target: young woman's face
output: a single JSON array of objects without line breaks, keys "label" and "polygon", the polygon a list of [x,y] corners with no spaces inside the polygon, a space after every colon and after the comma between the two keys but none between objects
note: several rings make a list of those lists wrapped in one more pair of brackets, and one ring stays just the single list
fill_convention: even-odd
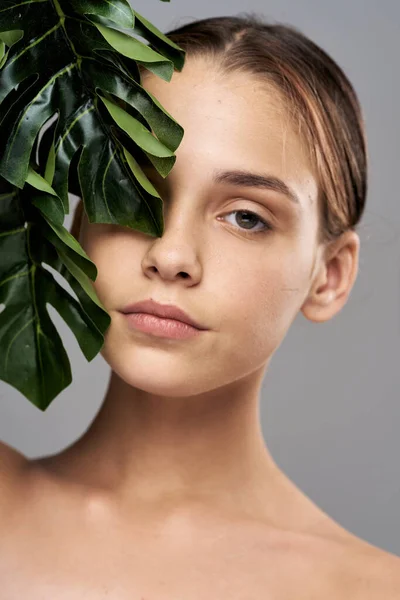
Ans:
[{"label": "young woman's face", "polygon": [[[184,128],[185,132],[173,169],[165,180],[154,171],[145,171],[163,198],[165,231],[162,237],[155,238],[122,226],[82,223],[80,242],[98,269],[98,277],[94,285],[100,299],[112,317],[102,354],[113,370],[130,385],[152,393],[179,396],[202,393],[231,383],[264,369],[308,296],[315,256],[318,223],[316,179],[306,153],[288,120],[281,100],[247,74],[222,76],[201,60],[188,60],[182,73],[175,73],[169,83],[149,74],[143,84]],[[207,329],[195,337],[175,340],[158,337],[132,329],[121,312],[124,306],[149,298],[164,304],[176,304]],[[282,180],[297,197],[298,203],[279,190],[260,185],[246,185],[246,179],[222,174],[234,170]]]}]

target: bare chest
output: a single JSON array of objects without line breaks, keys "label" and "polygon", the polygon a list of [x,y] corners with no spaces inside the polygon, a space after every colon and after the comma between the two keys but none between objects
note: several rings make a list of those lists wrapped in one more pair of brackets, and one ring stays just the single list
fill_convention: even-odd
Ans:
[{"label": "bare chest", "polygon": [[32,521],[25,517],[15,521],[10,533],[0,540],[0,600],[48,600],[129,600],[262,600],[310,600],[340,598],[340,578],[335,575],[336,569],[326,553],[319,556],[310,548],[300,546],[289,540],[272,539],[261,531],[213,529],[209,531],[200,531],[188,527],[168,535],[156,528],[154,532],[136,527],[128,531],[116,523],[109,523],[108,527],[91,527],[86,524],[56,519],[49,516],[48,520]]}]

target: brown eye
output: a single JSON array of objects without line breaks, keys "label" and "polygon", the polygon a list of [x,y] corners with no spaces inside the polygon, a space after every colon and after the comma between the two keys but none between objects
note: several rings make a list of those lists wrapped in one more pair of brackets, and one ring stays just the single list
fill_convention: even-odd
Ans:
[{"label": "brown eye", "polygon": [[[273,229],[271,225],[268,222],[255,212],[247,210],[236,210],[227,214],[230,215],[235,214],[240,216],[234,218],[235,221],[234,226],[238,225],[240,229],[247,231],[251,234],[255,234],[259,233],[266,232]],[[261,228],[257,229],[253,226],[259,222],[262,226]]]}]

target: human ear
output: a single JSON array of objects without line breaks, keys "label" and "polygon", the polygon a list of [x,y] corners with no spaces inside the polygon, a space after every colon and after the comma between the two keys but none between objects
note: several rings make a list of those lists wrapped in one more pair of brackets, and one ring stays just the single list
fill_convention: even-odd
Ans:
[{"label": "human ear", "polygon": [[324,322],[329,320],[342,310],[347,301],[356,279],[358,272],[359,259],[360,239],[356,232],[349,230],[342,234],[340,238],[329,243],[323,254],[307,298],[301,308],[303,315],[312,322]]}]

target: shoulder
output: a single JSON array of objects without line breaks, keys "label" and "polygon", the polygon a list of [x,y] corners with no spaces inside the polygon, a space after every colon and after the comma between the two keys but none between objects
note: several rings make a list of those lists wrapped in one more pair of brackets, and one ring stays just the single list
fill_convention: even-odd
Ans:
[{"label": "shoulder", "polygon": [[325,513],[318,510],[314,519],[308,529],[309,534],[306,539],[304,556],[310,568],[309,576],[317,563],[320,567],[321,583],[326,582],[326,598],[331,598],[327,589],[335,591],[333,598],[350,598],[354,600],[400,600],[400,557],[370,543],[364,539],[349,531]]},{"label": "shoulder", "polygon": [[330,573],[332,586],[340,597],[348,597],[354,600],[400,600],[400,557],[393,554],[371,544],[362,539],[351,535],[351,540],[347,542],[337,543],[330,546],[332,550],[331,558],[332,558]]},{"label": "shoulder", "polygon": [[351,600],[400,600],[400,557],[372,544],[341,526],[330,518],[322,521],[319,526],[307,531],[304,535],[297,538],[299,542],[295,547],[296,553],[303,568],[302,572],[306,580],[311,582],[312,590],[316,597],[320,596],[328,600],[336,600],[340,598],[351,598]]},{"label": "shoulder", "polygon": [[373,546],[367,544],[355,557],[355,572],[357,576],[356,583],[360,599],[365,597],[374,600],[385,598],[385,600],[400,600],[400,557]]}]

